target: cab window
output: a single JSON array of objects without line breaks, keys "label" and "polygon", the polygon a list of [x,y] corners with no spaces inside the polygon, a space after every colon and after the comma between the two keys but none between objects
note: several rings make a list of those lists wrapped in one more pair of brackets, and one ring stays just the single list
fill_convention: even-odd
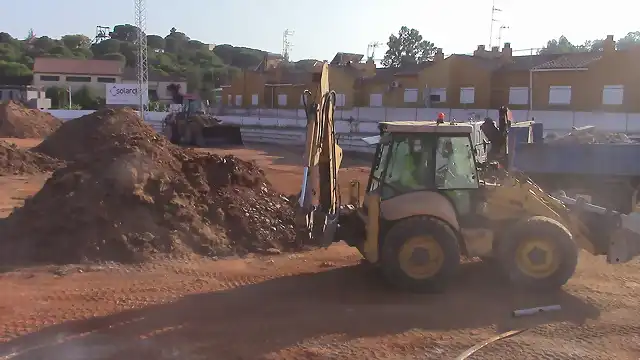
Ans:
[{"label": "cab window", "polygon": [[389,149],[390,153],[387,163],[383,181],[382,198],[387,198],[411,191],[422,190],[432,187],[432,182],[429,175],[429,164],[431,160],[432,147],[426,136],[414,134],[404,136],[400,134],[394,136]]},{"label": "cab window", "polygon": [[369,187],[369,192],[376,190],[379,186],[382,175],[385,168],[388,156],[390,145],[389,141],[385,143],[380,143],[376,152],[376,159],[373,165]]},{"label": "cab window", "polygon": [[438,189],[469,189],[478,188],[478,182],[473,151],[469,137],[439,137],[436,148],[435,161],[436,165],[435,180]]}]

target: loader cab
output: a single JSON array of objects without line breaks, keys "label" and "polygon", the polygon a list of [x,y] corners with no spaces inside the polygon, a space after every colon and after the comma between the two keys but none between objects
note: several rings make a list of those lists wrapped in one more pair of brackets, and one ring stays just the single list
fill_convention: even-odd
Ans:
[{"label": "loader cab", "polygon": [[384,122],[380,124],[380,133],[366,193],[378,193],[382,202],[410,192],[431,191],[441,193],[451,200],[459,214],[471,213],[471,195],[479,186],[476,162],[471,141],[472,126],[467,124],[438,124],[434,122]]}]

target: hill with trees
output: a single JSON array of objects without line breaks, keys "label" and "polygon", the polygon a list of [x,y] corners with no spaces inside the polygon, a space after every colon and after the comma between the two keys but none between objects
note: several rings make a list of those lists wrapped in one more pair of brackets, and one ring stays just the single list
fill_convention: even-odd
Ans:
[{"label": "hill with trees", "polygon": [[[175,28],[171,28],[166,36],[147,34],[149,68],[161,74],[181,76],[187,78],[190,88],[203,90],[213,88],[228,83],[233,74],[245,68],[256,68],[267,54],[261,50],[229,45],[219,45],[210,51],[209,45],[190,38]],[[97,42],[82,34],[65,35],[60,39],[53,39],[47,36],[29,36],[25,39],[18,39],[5,32],[0,32],[0,76],[17,76],[30,75],[36,57],[53,57],[91,59],[122,60],[129,66],[134,67],[136,63],[136,52],[137,28],[129,24],[115,26],[107,39]]]}]

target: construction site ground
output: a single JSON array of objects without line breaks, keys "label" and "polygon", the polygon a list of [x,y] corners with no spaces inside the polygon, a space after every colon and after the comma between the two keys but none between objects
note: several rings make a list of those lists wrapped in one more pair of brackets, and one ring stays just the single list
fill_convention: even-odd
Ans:
[{"label": "construction site ground", "polygon": [[[328,248],[293,254],[251,255],[247,258],[156,261],[140,265],[121,265],[112,263],[0,269],[0,359],[32,360],[111,359],[219,359],[223,360],[286,359],[454,359],[463,351],[504,331],[521,328],[531,328],[520,335],[491,344],[472,355],[471,359],[640,359],[640,263],[608,266],[604,259],[582,254],[577,274],[561,292],[547,295],[518,293],[504,285],[491,264],[468,260],[463,265],[454,284],[446,293],[437,295],[412,295],[397,292],[382,283],[375,269],[362,264],[358,252],[341,243]],[[208,150],[257,161],[277,190],[291,194],[299,191],[301,176],[300,149],[277,146],[251,145],[241,149]],[[42,186],[48,175],[0,176],[0,216],[5,217]],[[354,177],[366,185],[368,162],[347,158],[341,174],[343,191]],[[560,304],[560,311],[521,318],[511,317],[514,309]],[[35,146],[39,141],[4,139],[25,147]]]}]

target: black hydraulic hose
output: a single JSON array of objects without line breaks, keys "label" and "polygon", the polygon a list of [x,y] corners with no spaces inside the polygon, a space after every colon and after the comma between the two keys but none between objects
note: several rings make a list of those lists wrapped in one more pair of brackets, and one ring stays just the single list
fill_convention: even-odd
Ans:
[{"label": "black hydraulic hose", "polygon": [[[336,101],[336,91],[331,91],[323,95],[323,98],[321,111],[321,115],[324,120],[324,124],[328,126],[328,119],[335,113]],[[330,171],[332,175],[334,180],[333,189],[331,189],[336,196],[337,203],[333,203],[336,211],[339,203],[339,197],[340,195],[338,187],[337,176],[336,156],[335,151],[332,155],[332,160],[330,164]],[[327,130],[331,131],[332,138],[336,141],[335,130],[335,123],[333,123],[330,129],[326,129],[324,125],[321,130],[320,142],[321,144],[327,135],[325,132]]]}]

